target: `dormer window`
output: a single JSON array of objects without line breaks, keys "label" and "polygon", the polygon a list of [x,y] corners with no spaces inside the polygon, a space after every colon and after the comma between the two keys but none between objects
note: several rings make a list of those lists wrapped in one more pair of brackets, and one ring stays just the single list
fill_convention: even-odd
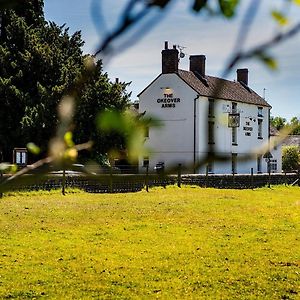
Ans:
[{"label": "dormer window", "polygon": [[258,117],[263,117],[263,108],[262,107],[258,107]]}]

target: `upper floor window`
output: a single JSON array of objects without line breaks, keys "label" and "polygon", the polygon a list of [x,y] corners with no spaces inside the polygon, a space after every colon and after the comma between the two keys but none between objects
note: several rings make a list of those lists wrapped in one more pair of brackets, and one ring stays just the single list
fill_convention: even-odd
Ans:
[{"label": "upper floor window", "polygon": [[262,107],[258,107],[258,117],[263,117],[263,108]]},{"label": "upper floor window", "polygon": [[214,110],[215,106],[214,99],[209,99],[208,102],[208,117],[213,117],[215,116],[214,112],[215,108]]},{"label": "upper floor window", "polygon": [[236,114],[237,112],[237,103],[233,102],[232,103],[232,109],[231,113]]},{"label": "upper floor window", "polygon": [[263,120],[262,119],[258,119],[258,138],[261,139],[263,138],[262,130]]},{"label": "upper floor window", "polygon": [[212,144],[216,143],[214,141],[214,122],[210,121],[208,121],[208,144]]}]

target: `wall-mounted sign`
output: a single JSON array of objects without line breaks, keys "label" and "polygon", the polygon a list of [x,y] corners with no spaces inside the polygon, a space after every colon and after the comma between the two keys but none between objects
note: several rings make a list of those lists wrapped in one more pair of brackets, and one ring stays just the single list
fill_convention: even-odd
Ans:
[{"label": "wall-mounted sign", "polygon": [[245,132],[245,136],[251,136],[252,130],[253,132],[253,128],[248,120],[247,122],[246,120],[246,126],[243,127],[243,131]]},{"label": "wall-mounted sign", "polygon": [[158,98],[157,101],[158,104],[161,104],[161,108],[174,108],[176,107],[176,103],[180,103],[180,98],[175,98],[173,95],[173,93],[169,94],[165,94],[167,93],[163,94],[164,97],[162,98]]},{"label": "wall-mounted sign", "polygon": [[228,116],[228,127],[239,127],[240,125],[240,114],[238,113],[229,113]]}]

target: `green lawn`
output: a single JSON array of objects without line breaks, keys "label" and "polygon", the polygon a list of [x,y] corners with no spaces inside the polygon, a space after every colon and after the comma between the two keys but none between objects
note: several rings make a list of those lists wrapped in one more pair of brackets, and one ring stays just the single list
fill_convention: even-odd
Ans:
[{"label": "green lawn", "polygon": [[0,200],[0,299],[155,299],[300,299],[300,188],[280,187],[251,190],[225,190],[169,187],[165,189],[151,189],[149,194],[145,192],[122,194],[89,194],[82,192],[70,193],[64,196],[57,192],[26,193],[7,196]]}]

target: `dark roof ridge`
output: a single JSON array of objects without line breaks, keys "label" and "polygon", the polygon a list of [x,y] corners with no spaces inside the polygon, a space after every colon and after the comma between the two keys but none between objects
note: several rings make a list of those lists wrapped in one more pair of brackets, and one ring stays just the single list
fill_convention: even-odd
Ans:
[{"label": "dark roof ridge", "polygon": [[216,98],[233,101],[251,104],[262,106],[271,107],[265,99],[260,96],[253,90],[248,86],[237,81],[230,81],[230,80],[207,75],[205,76],[205,80],[208,84],[205,84],[203,78],[199,78],[194,72],[178,69],[178,72],[176,74],[201,96],[211,97]]}]

